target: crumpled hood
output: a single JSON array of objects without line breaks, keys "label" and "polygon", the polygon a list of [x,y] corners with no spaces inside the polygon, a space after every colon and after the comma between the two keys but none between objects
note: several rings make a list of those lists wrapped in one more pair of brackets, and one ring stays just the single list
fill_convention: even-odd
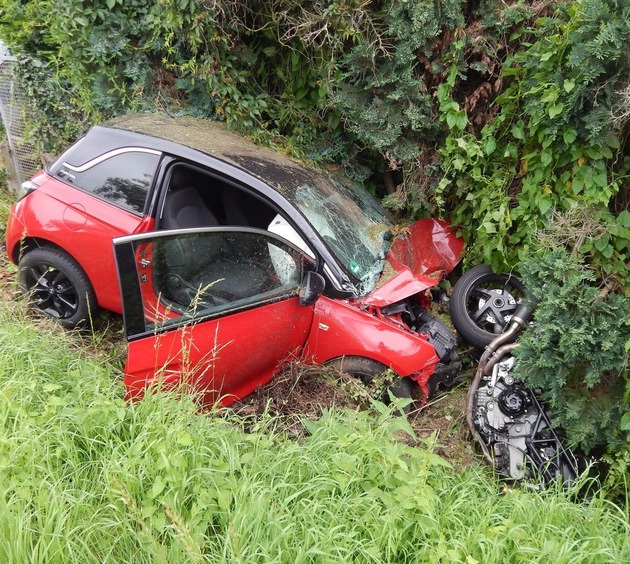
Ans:
[{"label": "crumpled hood", "polygon": [[435,285],[459,263],[464,246],[464,240],[457,236],[452,226],[446,221],[437,219],[427,218],[416,222],[394,239],[386,258],[385,267],[379,281],[372,292],[361,301],[365,305],[383,307],[423,291]]}]

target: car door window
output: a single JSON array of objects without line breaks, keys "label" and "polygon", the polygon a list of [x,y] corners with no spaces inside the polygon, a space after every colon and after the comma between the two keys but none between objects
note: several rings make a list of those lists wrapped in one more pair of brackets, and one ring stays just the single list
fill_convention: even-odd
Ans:
[{"label": "car door window", "polygon": [[[142,299],[143,325],[138,331],[138,323],[131,323],[135,332],[147,332],[203,318],[224,315],[295,296],[306,269],[313,268],[312,259],[268,232],[257,229],[229,228],[212,228],[194,231],[160,232],[135,238],[131,251],[138,275],[134,283],[138,285],[137,298]],[[128,284],[131,279],[127,276],[120,279],[122,285]],[[119,265],[121,264],[121,251],[117,250]]]},{"label": "car door window", "polygon": [[98,159],[92,166],[86,165],[75,167],[66,163],[55,173],[57,177],[66,183],[77,187],[117,206],[137,214],[143,214],[145,207],[146,199],[156,171],[160,156],[158,152],[138,151],[132,151],[114,155],[105,159]]}]

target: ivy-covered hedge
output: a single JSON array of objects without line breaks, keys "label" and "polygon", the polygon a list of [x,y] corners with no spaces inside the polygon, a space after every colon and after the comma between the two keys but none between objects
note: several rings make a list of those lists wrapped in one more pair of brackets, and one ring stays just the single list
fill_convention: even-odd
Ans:
[{"label": "ivy-covered hedge", "polygon": [[[549,250],[540,234],[566,224],[568,232],[551,246],[566,247],[587,275],[566,294],[567,280],[551,276],[546,280],[551,310],[541,305],[537,322],[551,332],[562,326],[585,304],[615,299],[619,336],[612,338],[596,307],[584,318],[592,366],[600,366],[598,357],[615,357],[625,367],[628,360],[627,300],[630,293],[630,205],[628,138],[630,119],[630,0],[582,0],[541,2],[482,0],[406,0],[251,1],[225,0],[65,0],[5,0],[0,11],[0,34],[15,52],[26,55],[22,79],[32,96],[34,124],[45,150],[58,149],[92,122],[129,110],[181,112],[221,119],[268,144],[278,145],[302,158],[340,163],[348,173],[366,180],[404,220],[435,213],[450,217],[468,240],[467,263],[488,262],[498,269],[539,261],[539,275],[528,276],[531,284],[540,286]],[[522,368],[535,383],[543,371],[558,375],[559,365],[573,373],[582,370],[575,343],[560,339],[554,346],[560,351],[552,363],[549,336],[524,340]],[[602,415],[607,431],[582,433],[577,428],[573,437],[587,446],[605,443],[618,451],[629,444],[621,429],[621,417],[628,428],[628,390],[625,397]],[[570,407],[578,405],[573,386],[590,395],[589,381],[559,378],[551,388],[558,409],[568,408],[564,422],[571,428]],[[602,369],[601,379],[618,378],[629,391],[627,370]],[[561,324],[550,323],[556,306]]]},{"label": "ivy-covered hedge", "polygon": [[[450,132],[440,150],[445,175],[438,185],[438,193],[452,203],[455,220],[473,240],[474,258],[487,260],[498,268],[512,266],[531,255],[536,232],[548,224],[554,213],[589,207],[601,223],[604,231],[585,238],[581,249],[601,278],[612,277],[629,293],[628,260],[630,256],[630,223],[626,214],[618,215],[629,203],[628,179],[630,164],[624,147],[628,129],[614,127],[614,109],[630,67],[630,2],[595,0],[550,4],[543,15],[513,29],[510,37],[518,37],[520,49],[506,54],[499,77],[503,85],[493,102],[495,115],[477,128],[461,112],[457,103],[458,82],[468,77],[457,66],[467,51],[465,40],[453,44],[457,59],[448,80],[438,88],[438,98],[445,114]],[[447,119],[458,114],[461,120]]]},{"label": "ivy-covered hedge", "polygon": [[[524,281],[537,302],[536,321],[522,336],[516,353],[519,359],[517,370],[532,388],[541,390],[541,397],[548,403],[561,426],[569,431],[571,442],[588,449],[594,445],[612,444],[615,448],[623,447],[627,439],[619,425],[628,404],[624,384],[628,381],[629,369],[625,352],[630,332],[630,303],[619,293],[602,292],[596,285],[594,272],[585,266],[582,258],[569,255],[562,246],[520,265]],[[624,423],[625,431],[630,430],[630,416],[626,415]]]}]

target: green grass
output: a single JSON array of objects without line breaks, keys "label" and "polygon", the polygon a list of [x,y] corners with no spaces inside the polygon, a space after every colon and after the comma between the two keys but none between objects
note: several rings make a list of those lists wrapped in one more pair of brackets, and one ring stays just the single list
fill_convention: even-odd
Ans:
[{"label": "green grass", "polygon": [[343,562],[623,562],[630,556],[630,526],[622,511],[598,498],[575,504],[567,494],[514,490],[500,497],[498,484],[486,471],[472,470],[457,473],[427,445],[419,449],[391,439],[408,425],[404,419],[363,412],[328,412],[318,421],[305,423],[311,433],[301,441],[291,441],[273,432],[274,420],[269,418],[252,422],[228,414],[200,414],[191,401],[159,393],[131,406],[125,404],[117,371],[107,360],[84,355],[78,347],[82,340],[46,324],[36,325],[0,309],[0,409],[2,424],[0,453],[0,562],[181,562],[214,561]]},{"label": "green grass", "polygon": [[406,420],[384,412],[328,411],[317,421],[303,422],[309,432],[297,442],[274,431],[280,423],[270,416],[247,420],[229,412],[200,414],[191,400],[157,393],[133,405],[125,404],[118,363],[88,336],[64,332],[52,323],[32,322],[4,286],[0,306],[0,562],[22,563],[41,562],[289,562],[501,562],[624,562],[630,560],[630,527],[626,512],[596,496],[581,504],[562,492],[501,491],[501,486],[485,467],[456,471],[437,454],[430,440],[413,447],[395,438],[411,431]]}]

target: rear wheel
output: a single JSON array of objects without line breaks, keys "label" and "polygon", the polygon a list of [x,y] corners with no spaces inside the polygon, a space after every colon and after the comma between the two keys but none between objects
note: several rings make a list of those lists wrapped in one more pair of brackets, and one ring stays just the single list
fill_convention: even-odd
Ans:
[{"label": "rear wheel", "polygon": [[22,292],[27,295],[32,306],[47,315],[57,320],[66,328],[73,328],[87,321],[97,308],[95,294],[87,276],[77,262],[62,250],[52,247],[41,247],[28,252],[23,256],[19,263],[19,282]]}]

